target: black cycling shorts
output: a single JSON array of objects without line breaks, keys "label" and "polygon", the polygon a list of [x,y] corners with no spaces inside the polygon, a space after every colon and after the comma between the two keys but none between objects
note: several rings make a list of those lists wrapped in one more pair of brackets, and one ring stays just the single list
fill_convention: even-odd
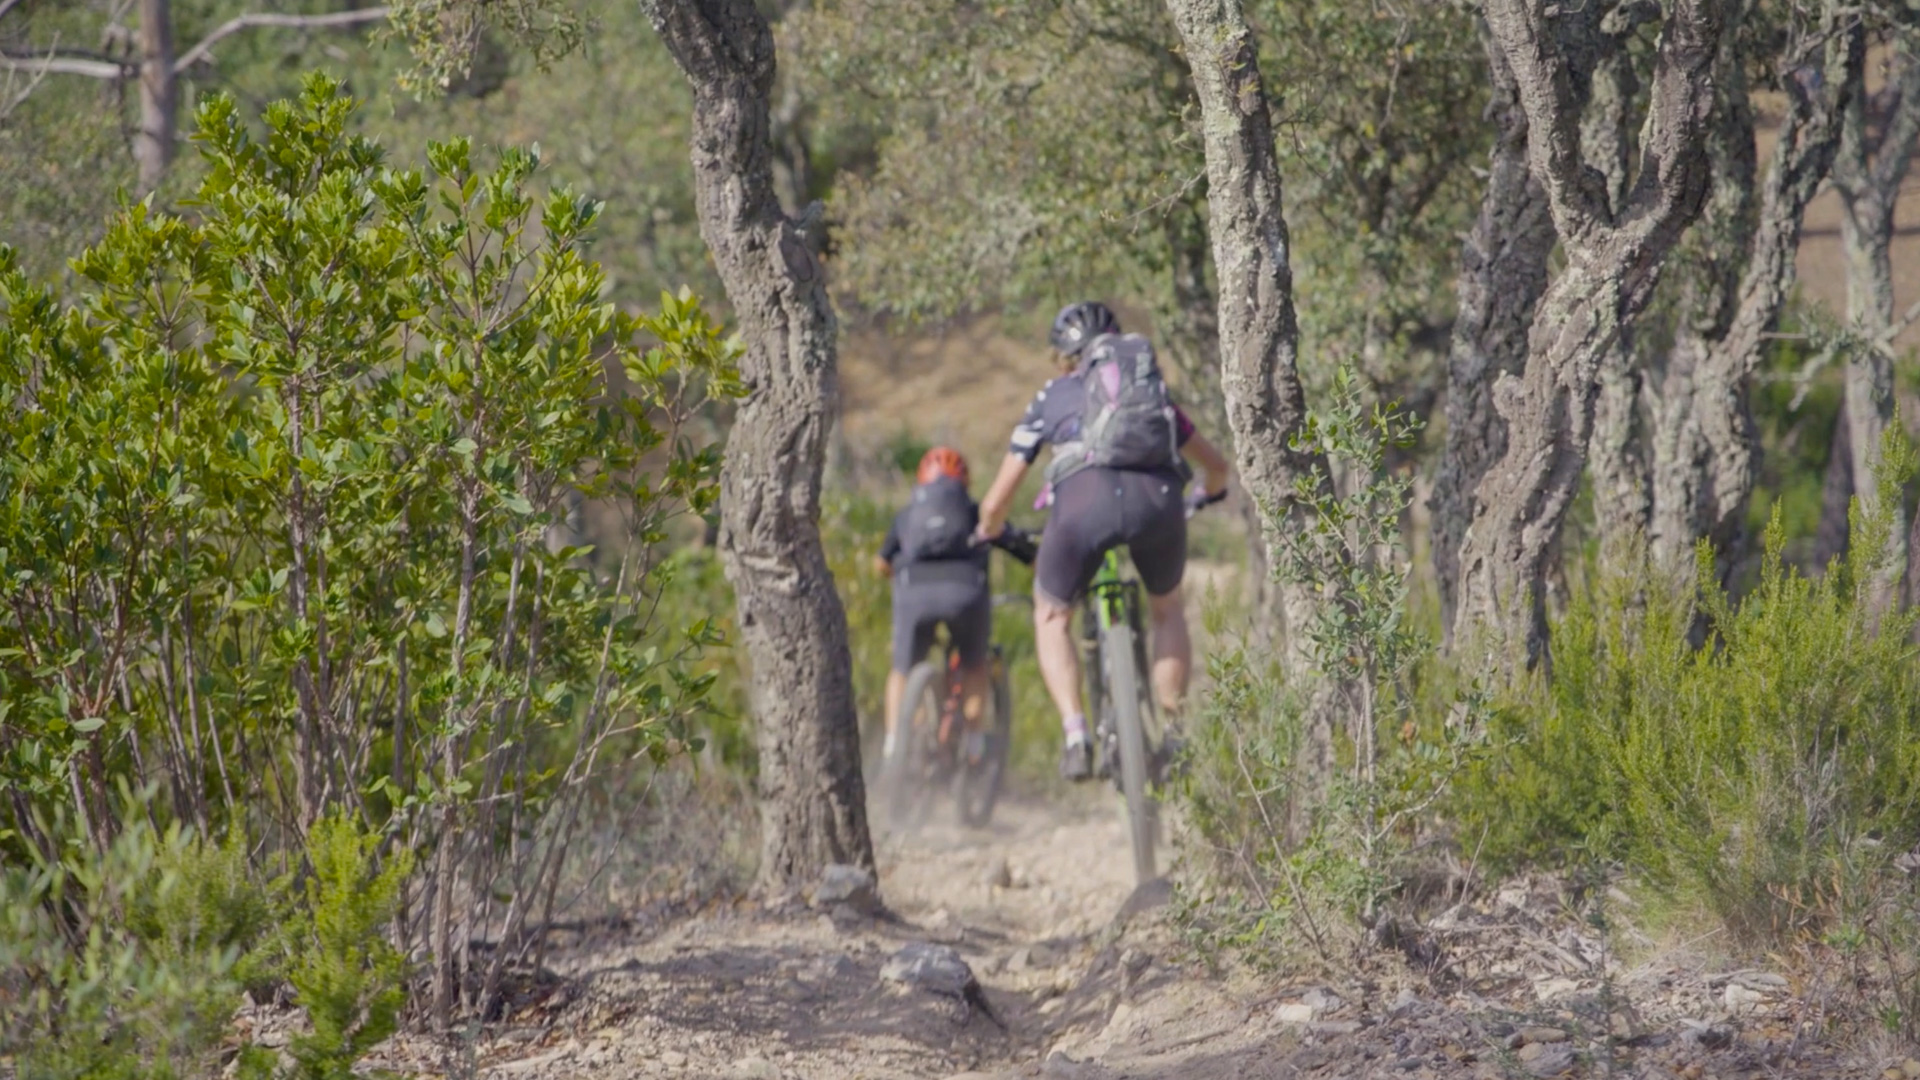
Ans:
[{"label": "black cycling shorts", "polygon": [[895,671],[904,673],[927,656],[939,624],[946,625],[951,646],[958,651],[963,666],[976,667],[987,662],[991,638],[991,602],[986,571],[970,560],[962,562],[905,564],[895,574],[892,595],[892,664]]},{"label": "black cycling shorts", "polygon": [[1095,468],[1072,474],[1055,489],[1050,519],[1042,537],[1035,565],[1035,596],[1061,607],[1078,602],[1097,572],[1106,551],[1125,543],[1142,583],[1152,596],[1169,594],[1182,583],[1186,558],[1186,517],[1181,479],[1175,472],[1136,472]]}]

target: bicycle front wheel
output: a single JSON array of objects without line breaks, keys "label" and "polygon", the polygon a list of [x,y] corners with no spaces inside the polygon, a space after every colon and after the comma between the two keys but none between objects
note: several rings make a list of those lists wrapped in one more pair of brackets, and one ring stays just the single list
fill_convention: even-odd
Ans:
[{"label": "bicycle front wheel", "polygon": [[901,699],[892,750],[883,763],[883,795],[888,825],[894,830],[903,831],[916,828],[925,816],[930,762],[935,746],[944,686],[941,670],[931,663],[921,662],[910,670]]},{"label": "bicycle front wheel", "polygon": [[1106,668],[1110,714],[1117,735],[1120,779],[1126,807],[1137,885],[1155,879],[1155,841],[1157,829],[1157,806],[1149,789],[1148,770],[1149,765],[1141,691],[1143,674],[1138,664],[1134,628],[1123,623],[1105,628],[1100,646]]}]

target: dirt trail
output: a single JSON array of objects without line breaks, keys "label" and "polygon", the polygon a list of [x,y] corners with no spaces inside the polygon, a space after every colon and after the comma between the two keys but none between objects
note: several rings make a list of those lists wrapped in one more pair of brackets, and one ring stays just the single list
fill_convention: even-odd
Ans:
[{"label": "dirt trail", "polygon": [[[1606,1076],[1669,1079],[1879,1075],[1890,1061],[1847,1060],[1821,1041],[1824,1018],[1808,990],[1763,970],[1722,966],[1683,950],[1652,950],[1629,963],[1612,956],[1553,882],[1519,881],[1435,917],[1402,947],[1426,957],[1418,973],[1394,953],[1374,952],[1317,982],[1273,974],[1212,977],[1172,931],[1165,886],[1132,890],[1117,802],[1107,793],[1070,803],[1011,801],[984,832],[933,824],[911,838],[881,841],[881,888],[891,912],[877,917],[787,905],[711,904],[699,912],[654,912],[555,936],[548,966],[556,974],[476,1043],[459,1048],[396,1045],[371,1064],[412,1075],[470,1078],[724,1078],[766,1080],[861,1078],[1226,1080],[1231,1077],[1390,1077],[1423,1080]],[[881,968],[903,945],[948,944],[969,962],[987,1006],[886,981]]]},{"label": "dirt trail", "polygon": [[[455,1076],[558,1078],[720,1077],[779,1078],[1081,1075],[1073,1061],[1112,1053],[1114,1038],[1100,1039],[1125,999],[1139,1016],[1162,1014],[1147,1048],[1162,1056],[1244,1025],[1248,1010],[1161,957],[1169,944],[1130,909],[1167,893],[1151,887],[1136,899],[1116,800],[1090,796],[1071,805],[1027,800],[1005,801],[988,830],[968,830],[934,821],[910,838],[886,837],[880,842],[881,888],[891,916],[820,913],[793,905],[772,911],[744,901],[648,924],[640,920],[571,932],[555,944],[548,966],[564,979],[560,991],[520,1009],[494,1035],[463,1053],[445,1052],[429,1067],[418,1045],[379,1064]],[[912,941],[951,945],[976,972],[992,1015],[955,998],[887,983],[878,976],[885,959]],[[1178,1069],[1128,1075],[1227,1076],[1241,1073]],[[1067,1052],[1043,1067],[1045,1055],[1064,1046]]]}]

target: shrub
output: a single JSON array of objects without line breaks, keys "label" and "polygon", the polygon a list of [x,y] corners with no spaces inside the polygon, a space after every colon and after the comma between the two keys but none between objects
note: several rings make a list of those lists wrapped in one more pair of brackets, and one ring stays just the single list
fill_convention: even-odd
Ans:
[{"label": "shrub", "polygon": [[[688,436],[688,420],[712,398],[739,394],[735,343],[683,292],[643,317],[605,303],[605,274],[585,253],[600,205],[563,190],[537,191],[538,152],[510,147],[484,162],[465,139],[429,145],[426,171],[389,167],[380,146],[350,134],[354,103],[335,81],[311,77],[298,100],[271,104],[256,129],[225,96],[203,101],[196,136],[207,166],[191,218],[132,204],[73,265],[86,289],[65,304],[0,257],[0,587],[0,789],[0,852],[42,866],[69,858],[32,819],[57,810],[100,859],[130,826],[111,794],[118,784],[158,784],[150,812],[206,835],[251,834],[267,859],[303,859],[311,828],[342,811],[421,856],[409,888],[438,902],[405,906],[397,937],[427,954],[438,1016],[496,994],[504,968],[529,952],[586,804],[609,762],[674,753],[715,680],[695,664],[718,634],[705,610],[670,625],[656,619],[661,552],[677,519],[709,513],[717,497],[718,449]],[[561,525],[585,503],[620,525],[595,551],[563,543]],[[475,938],[497,941],[480,979],[461,980]]]},{"label": "shrub", "polygon": [[322,820],[310,833],[309,856],[313,870],[306,889],[308,924],[288,975],[313,1030],[294,1039],[289,1049],[301,1080],[348,1080],[359,1057],[394,1032],[404,999],[404,962],[382,934],[398,905],[402,884],[412,867],[410,854],[400,849],[380,867],[376,855],[380,840],[341,815]]},{"label": "shrub", "polygon": [[1510,753],[1486,764],[1461,787],[1457,804],[1465,836],[1486,836],[1486,851],[1502,861],[1580,857],[1620,860],[1666,889],[1700,895],[1742,940],[1775,942],[1818,931],[1845,917],[1853,894],[1920,838],[1920,678],[1910,642],[1913,615],[1885,612],[1879,600],[1882,523],[1857,520],[1852,558],[1812,580],[1785,563],[1784,533],[1777,514],[1768,532],[1759,583],[1737,602],[1721,589],[1703,550],[1696,599],[1638,558],[1603,571],[1554,628],[1552,679],[1537,681],[1504,709],[1503,722],[1516,741]]},{"label": "shrub", "polygon": [[63,854],[58,861],[32,859],[0,868],[0,993],[10,1004],[0,1019],[0,1049],[15,1055],[21,1080],[194,1076],[207,1070],[245,984],[266,978],[279,963],[286,903],[285,879],[264,882],[251,877],[240,837],[216,844],[175,825],[162,832],[149,825],[146,798],[124,797],[124,824],[104,850],[97,849],[57,812],[35,823]]},{"label": "shrub", "polygon": [[[1365,407],[1354,371],[1337,372],[1330,404],[1311,413],[1299,439],[1328,460],[1339,479],[1305,477],[1295,493],[1305,525],[1284,531],[1275,572],[1312,585],[1323,600],[1315,620],[1297,629],[1323,678],[1319,685],[1285,685],[1272,661],[1211,619],[1216,648],[1207,660],[1210,689],[1200,709],[1182,791],[1192,824],[1210,854],[1210,874],[1189,924],[1204,937],[1272,952],[1271,946],[1309,946],[1327,961],[1355,923],[1373,927],[1399,883],[1399,865],[1426,812],[1481,743],[1477,697],[1441,703],[1427,724],[1414,711],[1422,685],[1414,677],[1429,645],[1409,620],[1408,563],[1398,535],[1410,484],[1384,469],[1385,451],[1408,443],[1415,428],[1393,409]],[[1333,762],[1313,760],[1317,730],[1335,725]]]}]

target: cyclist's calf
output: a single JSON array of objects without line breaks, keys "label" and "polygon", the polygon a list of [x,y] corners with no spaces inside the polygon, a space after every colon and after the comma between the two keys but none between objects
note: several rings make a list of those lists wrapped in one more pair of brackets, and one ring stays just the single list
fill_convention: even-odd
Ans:
[{"label": "cyclist's calf", "polygon": [[1152,682],[1158,704],[1169,716],[1178,715],[1182,710],[1190,676],[1191,660],[1191,643],[1181,588],[1177,586],[1166,594],[1148,597],[1151,623],[1152,667]]},{"label": "cyclist's calf", "polygon": [[1034,605],[1035,649],[1043,679],[1063,722],[1082,715],[1079,656],[1072,634],[1073,607],[1059,605],[1043,596],[1036,595]]}]

